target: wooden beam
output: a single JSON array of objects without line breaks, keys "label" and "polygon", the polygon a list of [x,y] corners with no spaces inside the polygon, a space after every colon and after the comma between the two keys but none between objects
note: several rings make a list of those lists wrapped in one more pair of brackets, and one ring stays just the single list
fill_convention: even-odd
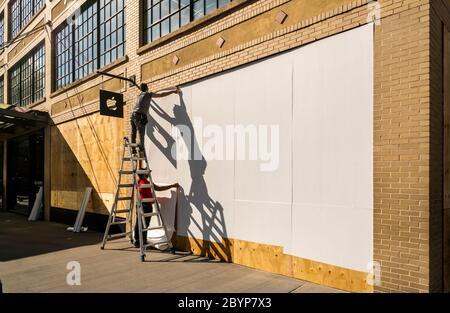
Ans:
[{"label": "wooden beam", "polygon": [[48,116],[40,116],[37,114],[33,112],[25,112],[27,113],[6,109],[1,109],[0,107],[0,116],[6,116],[28,120],[31,120],[36,122],[47,123],[49,122]]},{"label": "wooden beam", "polygon": [[19,118],[10,118],[3,116],[0,115],[0,122],[19,125],[29,124],[31,126],[36,126],[36,122],[32,120],[26,120]]}]

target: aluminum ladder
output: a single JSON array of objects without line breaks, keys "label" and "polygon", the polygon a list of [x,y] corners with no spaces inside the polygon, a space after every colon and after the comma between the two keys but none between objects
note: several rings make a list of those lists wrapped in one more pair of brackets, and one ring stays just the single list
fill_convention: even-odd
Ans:
[{"label": "aluminum ladder", "polygon": [[[142,152],[138,144],[132,144],[127,137],[125,137],[123,147],[121,164],[115,198],[105,231],[101,248],[103,249],[108,241],[128,236],[132,243],[133,225],[133,204],[136,203],[136,210],[139,233],[140,253],[140,258],[143,263],[145,260],[147,247],[158,245],[167,245],[173,253],[173,247],[171,241],[168,237],[168,233],[161,212],[159,203],[157,199],[149,165],[148,164],[145,149]],[[144,244],[142,231],[163,230],[164,236],[162,241],[148,244]],[[118,225],[125,225],[129,224],[129,232],[125,228],[125,232],[114,234],[109,234],[111,226]],[[153,197],[145,199],[140,197],[139,188],[146,189],[150,189]],[[156,217],[159,225],[156,227],[151,227],[145,222],[148,217]],[[138,175],[143,174],[148,176],[149,184],[138,185]],[[143,206],[144,202],[152,205],[152,213],[144,213]],[[127,209],[119,209],[118,203],[122,201],[129,201]],[[127,196],[123,196],[122,189],[131,190],[131,195]],[[123,182],[123,175],[131,178],[132,183],[128,182]],[[116,220],[118,214],[123,214],[126,213],[126,219],[120,218],[120,220]],[[139,169],[139,163],[143,163],[141,167],[145,169]]]}]

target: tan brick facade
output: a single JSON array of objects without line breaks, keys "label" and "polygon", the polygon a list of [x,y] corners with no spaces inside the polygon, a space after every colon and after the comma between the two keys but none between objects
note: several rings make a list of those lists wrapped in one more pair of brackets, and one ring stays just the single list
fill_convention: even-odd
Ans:
[{"label": "tan brick facade", "polygon": [[[443,136],[442,67],[443,24],[450,30],[450,5],[445,0],[382,0],[375,2],[360,0],[309,1],[297,0],[261,0],[257,1],[238,1],[203,19],[172,36],[145,47],[140,47],[141,35],[139,1],[126,1],[127,29],[126,58],[110,71],[115,74],[136,75],[137,79],[150,83],[151,89],[156,90],[190,82],[352,29],[367,23],[370,10],[380,4],[381,20],[374,27],[374,83],[374,260],[381,264],[381,286],[375,286],[375,292],[425,292],[442,290],[443,212]],[[80,84],[63,92],[53,93],[51,69],[52,59],[50,29],[35,35],[21,51],[12,53],[18,45],[11,45],[0,57],[6,65],[0,71],[1,76],[31,48],[44,39],[46,44],[47,78],[46,102],[33,108],[50,111],[66,141],[73,123],[79,120],[86,125],[94,121],[108,124],[109,119],[98,119],[98,104],[95,95],[108,79],[94,75]],[[111,143],[108,132],[99,131],[85,135],[87,141],[97,140],[102,144],[108,142],[113,148],[89,146],[94,155],[103,155],[95,160],[109,173],[99,179],[113,181],[121,142]],[[51,18],[55,28],[65,19],[62,1],[47,2],[44,15]],[[112,88],[125,94],[127,117],[137,93],[136,89],[121,85]],[[52,191],[73,189],[73,203],[75,207],[80,198],[78,186],[61,186],[52,181]],[[99,204],[113,193],[113,184],[99,188],[96,192]],[[81,155],[79,141],[64,152],[75,162]],[[78,171],[94,182],[93,173],[74,162],[75,167],[80,167]],[[117,128],[129,133],[128,117]],[[26,30],[38,26],[42,18],[37,16]],[[277,18],[281,11],[288,15],[282,24]],[[219,37],[224,39],[223,46],[215,45]],[[179,58],[177,65],[170,61],[175,57]],[[6,13],[6,1],[1,6]],[[104,208],[95,212],[105,214]],[[120,133],[113,138],[122,138]],[[84,92],[84,99],[78,96]]]}]

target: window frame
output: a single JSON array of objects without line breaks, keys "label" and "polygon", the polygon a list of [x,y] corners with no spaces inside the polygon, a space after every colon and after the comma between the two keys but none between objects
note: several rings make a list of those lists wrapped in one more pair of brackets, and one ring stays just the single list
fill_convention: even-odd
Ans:
[{"label": "window frame", "polygon": [[0,12],[0,22],[1,20],[0,27],[0,54],[3,53],[5,49],[4,46],[6,42],[5,30],[5,19],[4,10]]},{"label": "window frame", "polygon": [[[121,14],[123,17],[123,24],[119,26],[117,23],[113,33],[117,34],[120,29],[122,32],[122,43],[117,43],[112,49],[111,47],[102,49],[102,45],[108,35],[111,38],[111,32],[102,38],[101,35],[101,28],[111,19],[108,19],[102,22],[101,17],[101,11],[108,5],[112,3],[105,0],[102,8],[101,0],[89,0],[81,5],[81,14],[91,6],[95,7],[95,28],[88,33],[84,33],[81,39],[85,39],[93,34],[92,44],[89,49],[94,47],[92,58],[84,62],[78,62],[80,57],[86,49],[80,50],[77,55],[77,44],[76,35],[77,27],[76,23],[70,25],[64,20],[52,33],[52,45],[55,49],[52,49],[52,71],[53,75],[52,82],[52,91],[56,92],[79,81],[92,74],[97,70],[107,66],[126,56],[126,7],[127,9],[126,0],[116,0],[124,2],[121,11],[118,11],[116,6],[116,13],[111,17],[114,18]],[[58,73],[59,69],[63,64],[58,64],[58,56],[63,54],[58,54],[57,46],[58,48],[57,36],[68,26],[71,39],[70,41],[71,47],[65,49],[69,59],[69,73],[64,76],[68,77],[65,83],[60,84],[61,78]],[[117,49],[122,46],[122,55],[116,54],[116,59],[110,59],[110,63],[102,64],[102,58],[113,50]],[[89,69],[93,62],[92,70]]]},{"label": "window frame", "polygon": [[5,94],[5,85],[4,81],[5,83],[4,77],[5,79],[5,75],[4,74],[0,76],[0,104],[4,104],[5,100],[4,98]]},{"label": "window frame", "polygon": [[[45,41],[42,41],[37,45],[11,67],[8,71],[8,103],[12,105],[16,105],[20,107],[28,107],[40,101],[45,99],[46,81],[46,61],[45,57],[46,53],[45,45]],[[23,68],[31,58],[31,63],[29,67],[33,75],[31,75],[31,80],[29,84],[30,92],[30,101],[24,104],[23,103],[24,99],[23,94],[23,87],[24,79],[22,79],[23,72]],[[36,55],[42,50],[40,57],[43,61],[43,65],[39,68],[44,70],[42,77],[37,77],[38,73],[36,70],[36,62],[37,64]],[[39,92],[42,96],[37,99],[36,85],[38,78],[43,80],[43,87],[40,89],[43,93]],[[17,97],[17,94],[13,94],[13,88],[18,88],[18,104],[13,104],[13,98]],[[18,79],[18,84],[12,84],[12,79]],[[18,71],[18,77],[11,74],[16,71]]]},{"label": "window frame", "polygon": [[[21,33],[33,20],[38,14],[42,12],[46,5],[46,1],[40,0],[14,0],[9,2],[7,7],[8,15],[8,27],[7,36],[8,40],[12,40],[18,37]],[[13,22],[15,22],[12,17],[12,12],[11,10],[14,4],[19,3],[18,10],[18,24],[17,22],[18,27],[13,27]],[[23,11],[24,6],[22,5],[24,1],[31,2],[31,14],[24,16],[24,9]]]},{"label": "window frame", "polygon": [[[178,1],[178,8],[173,12],[171,6],[171,1],[169,0],[169,7],[168,9],[169,13],[161,18],[162,12],[161,4],[163,0],[159,0],[157,4],[152,4],[148,7],[147,5],[150,0],[141,0],[140,7],[141,7],[140,14],[140,20],[142,21],[140,47],[151,44],[159,39],[163,38],[179,29],[200,19],[233,2],[233,0],[225,0],[227,3],[220,5],[223,0],[214,0],[216,4],[214,9],[206,13],[207,1],[205,0],[187,0],[189,4],[182,5],[181,0]],[[203,1],[203,13],[201,16],[195,17],[194,12],[194,4],[200,1]],[[159,6],[159,19],[153,23],[149,23],[149,18],[152,14],[152,10],[155,6]],[[187,8],[189,8],[189,21],[183,25],[182,21],[182,11]],[[172,30],[172,17],[178,14],[178,27]],[[159,25],[159,36],[153,40],[153,32],[152,28]],[[162,23],[166,21],[167,19],[169,31],[163,34],[162,27]],[[149,32],[151,33],[149,37]]]}]

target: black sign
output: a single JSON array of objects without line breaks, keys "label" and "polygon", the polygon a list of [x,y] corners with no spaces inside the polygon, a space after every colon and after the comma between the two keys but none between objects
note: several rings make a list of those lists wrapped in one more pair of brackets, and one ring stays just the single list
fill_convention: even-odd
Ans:
[{"label": "black sign", "polygon": [[124,105],[123,94],[113,92],[104,90],[100,90],[100,114],[102,115],[120,118],[123,118],[123,109]]}]

